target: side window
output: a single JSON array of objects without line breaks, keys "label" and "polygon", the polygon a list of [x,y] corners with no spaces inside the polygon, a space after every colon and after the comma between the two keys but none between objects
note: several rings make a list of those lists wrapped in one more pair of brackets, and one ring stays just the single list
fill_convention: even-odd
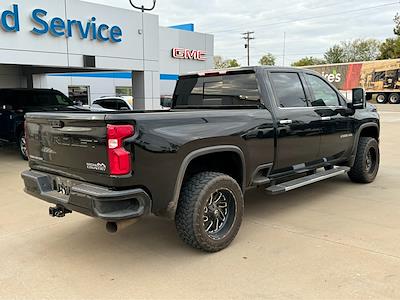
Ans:
[{"label": "side window", "polygon": [[117,110],[118,109],[117,104],[117,102],[113,100],[105,100],[103,103],[102,107],[106,108],[107,109]]},{"label": "side window", "polygon": [[55,95],[55,104],[65,106],[63,105],[68,106],[74,105],[73,104],[73,102],[71,101],[63,95],[59,94],[53,94],[53,98]]},{"label": "side window", "polygon": [[312,106],[336,106],[340,105],[339,97],[335,90],[333,90],[331,86],[328,85],[325,81],[315,75],[305,74],[311,89],[313,92],[315,98],[312,102]]},{"label": "side window", "polygon": [[124,109],[125,110],[130,110],[129,106],[125,103],[125,101],[120,100],[116,100],[118,107],[117,109],[120,110]]},{"label": "side window", "polygon": [[236,74],[228,74],[219,76],[201,77],[193,77],[183,78],[179,80],[175,91],[174,100],[177,107],[200,106],[248,106],[257,107],[261,102],[260,94],[258,89],[258,85],[255,73],[240,73]]},{"label": "side window", "polygon": [[283,108],[298,107],[307,107],[307,101],[305,92],[301,81],[298,73],[270,73],[271,82],[276,94],[278,102],[278,106]]},{"label": "side window", "polygon": [[[37,93],[34,98],[34,100],[32,104],[34,103],[34,106],[50,106],[54,105],[52,102],[52,97],[50,94],[46,93]],[[28,106],[30,105],[29,103]]]}]

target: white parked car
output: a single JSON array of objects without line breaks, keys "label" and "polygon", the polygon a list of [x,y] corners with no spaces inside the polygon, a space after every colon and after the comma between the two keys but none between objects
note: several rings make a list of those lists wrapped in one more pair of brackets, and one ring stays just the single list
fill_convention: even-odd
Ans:
[{"label": "white parked car", "polygon": [[121,111],[122,110],[133,110],[133,105],[132,107],[131,101],[129,101],[128,97],[104,97],[102,98],[96,99],[93,103],[91,107],[93,109],[103,108],[109,110]]}]

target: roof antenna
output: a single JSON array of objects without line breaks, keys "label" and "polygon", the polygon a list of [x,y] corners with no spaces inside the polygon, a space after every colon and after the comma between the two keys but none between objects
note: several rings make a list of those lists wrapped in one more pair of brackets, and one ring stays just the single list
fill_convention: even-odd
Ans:
[{"label": "roof antenna", "polygon": [[153,6],[151,8],[147,8],[143,6],[145,5],[140,6],[142,7],[134,5],[132,1],[133,0],[129,0],[130,3],[132,7],[136,8],[134,9],[138,9],[140,10],[144,13],[146,11],[151,11],[155,8],[156,4],[156,0],[153,0]]}]

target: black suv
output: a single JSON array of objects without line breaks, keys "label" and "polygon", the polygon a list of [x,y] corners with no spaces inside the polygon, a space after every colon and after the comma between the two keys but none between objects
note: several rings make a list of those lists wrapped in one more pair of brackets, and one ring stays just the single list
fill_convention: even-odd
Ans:
[{"label": "black suv", "polygon": [[24,127],[25,113],[30,112],[37,112],[74,110],[78,109],[74,105],[73,101],[59,91],[50,89],[0,89],[0,140],[7,142],[17,142],[19,147],[20,153],[23,158],[27,161],[26,144],[24,133]]}]

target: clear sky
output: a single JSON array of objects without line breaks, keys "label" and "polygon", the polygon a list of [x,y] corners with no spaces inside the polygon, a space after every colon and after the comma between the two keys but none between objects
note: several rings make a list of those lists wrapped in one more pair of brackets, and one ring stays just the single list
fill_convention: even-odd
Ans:
[{"label": "clear sky", "polygon": [[[225,58],[237,58],[242,65],[246,64],[246,51],[244,47],[244,42],[241,38],[241,33],[247,31],[254,31],[255,39],[252,43],[252,64],[256,64],[262,55],[267,52],[273,53],[277,58],[277,64],[282,65],[283,59],[283,36],[286,31],[286,65],[304,56],[322,57],[325,50],[335,43],[342,40],[352,40],[358,38],[373,38],[381,40],[393,36],[393,18],[396,12],[400,12],[400,2],[392,0],[300,0],[202,0],[158,0],[156,9],[152,12],[160,16],[160,25],[165,26],[187,23],[194,23],[196,31],[215,34],[215,55],[221,55]],[[86,1],[127,8],[131,7],[128,0],[88,0]],[[137,5],[144,4],[148,6],[152,5],[152,0],[131,0]]]}]

